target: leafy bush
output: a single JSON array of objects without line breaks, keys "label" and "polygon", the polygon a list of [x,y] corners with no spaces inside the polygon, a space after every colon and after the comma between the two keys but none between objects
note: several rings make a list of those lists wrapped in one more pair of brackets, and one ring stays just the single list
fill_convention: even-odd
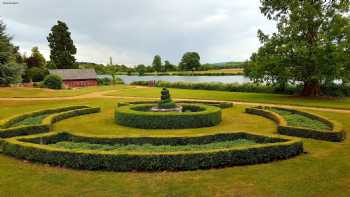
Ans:
[{"label": "leafy bush", "polygon": [[34,67],[32,68],[27,70],[26,73],[27,77],[33,82],[40,82],[44,80],[45,76],[49,75],[48,74],[48,71],[44,69],[36,67]]},{"label": "leafy bush", "polygon": [[297,110],[278,108],[275,109],[281,109],[290,111],[294,113],[297,113],[304,116],[315,119],[324,123],[328,125],[332,130],[326,130],[314,129],[302,127],[289,126],[287,121],[283,117],[278,114],[274,112],[269,110],[269,108],[259,107],[254,108],[247,108],[245,112],[252,114],[260,115],[270,119],[276,122],[278,126],[278,132],[283,135],[295,136],[299,137],[310,138],[321,140],[339,142],[345,140],[346,134],[341,124],[335,121],[330,120],[322,116],[310,113]]},{"label": "leafy bush", "polygon": [[[129,105],[116,108],[115,116],[115,120],[118,124],[126,126],[139,128],[150,129],[172,129],[189,128],[193,128],[208,127],[218,125],[221,121],[221,109],[217,107],[201,105],[197,104],[192,106],[201,108],[202,110],[195,112],[181,112],[183,113],[175,112],[149,112],[140,110],[140,108],[150,108],[155,105],[143,104],[145,105],[139,104],[141,105]],[[192,105],[184,105],[185,108]]]},{"label": "leafy bush", "polygon": [[20,83],[22,79],[21,76],[23,73],[23,69],[24,71],[23,65],[14,63],[5,64],[1,64],[0,62],[0,86],[9,86],[7,85],[13,84]]},{"label": "leafy bush", "polygon": [[[78,169],[97,170],[124,171],[161,171],[190,170],[214,168],[271,162],[277,160],[286,159],[303,153],[303,144],[300,140],[244,133],[231,133],[190,137],[162,137],[158,138],[152,137],[120,138],[93,136],[80,136],[63,133],[59,134],[46,134],[34,137],[23,137],[7,139],[3,140],[1,147],[4,154],[36,162],[46,163],[53,165],[64,166]],[[56,148],[41,144],[50,144],[62,141],[73,141],[80,142],[112,144],[118,142],[124,144],[132,144],[175,145],[187,143],[190,144],[207,144],[214,141],[225,141],[238,139],[241,138],[263,143],[272,143],[268,144],[253,145],[245,148],[239,147],[225,148],[218,150],[201,150],[185,152],[139,153],[111,153],[102,151],[84,150],[75,151]]]},{"label": "leafy bush", "polygon": [[97,81],[98,85],[103,86],[101,85],[105,86],[108,85],[112,85],[112,79],[108,78],[109,77],[106,77],[102,78],[97,78]]},{"label": "leafy bush", "polygon": [[62,89],[63,87],[63,82],[61,77],[57,75],[49,74],[51,75],[47,75],[43,81],[44,88],[45,87],[52,89]]}]

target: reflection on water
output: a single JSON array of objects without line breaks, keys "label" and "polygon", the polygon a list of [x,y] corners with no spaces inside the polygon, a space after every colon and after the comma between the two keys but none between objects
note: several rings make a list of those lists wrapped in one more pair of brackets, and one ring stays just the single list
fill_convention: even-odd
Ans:
[{"label": "reflection on water", "polygon": [[[124,83],[129,84],[135,81],[148,81],[155,80],[160,81],[177,82],[181,82],[179,81],[186,82],[191,82],[195,83],[204,82],[211,82],[232,83],[246,83],[251,82],[250,80],[242,75],[226,76],[133,76],[121,75],[117,77],[121,78],[124,82]],[[106,77],[111,78],[111,76],[109,75],[98,75],[99,78],[103,78]]]}]

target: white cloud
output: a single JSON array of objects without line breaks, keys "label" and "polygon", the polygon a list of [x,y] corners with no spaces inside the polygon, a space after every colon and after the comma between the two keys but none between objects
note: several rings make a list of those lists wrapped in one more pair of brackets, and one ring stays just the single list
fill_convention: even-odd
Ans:
[{"label": "white cloud", "polygon": [[14,42],[21,47],[22,51],[27,51],[34,46],[38,46],[47,58],[49,54],[46,38],[51,27],[59,20],[66,21],[72,33],[72,37],[78,49],[76,58],[80,61],[92,61],[100,63],[107,63],[109,56],[113,57],[115,63],[131,65],[143,63],[150,64],[154,55],[158,54],[174,63],[178,62],[185,51],[197,51],[201,54],[202,62],[218,62],[236,60],[245,60],[258,48],[259,44],[256,33],[259,28],[269,32],[275,31],[274,24],[263,17],[259,10],[259,0],[232,1],[224,0],[189,0],[103,0],[99,1],[91,0],[77,0],[73,1],[51,0],[42,1],[34,0],[19,0],[19,4],[11,6],[0,6],[1,17],[8,26],[8,32],[14,35]]}]

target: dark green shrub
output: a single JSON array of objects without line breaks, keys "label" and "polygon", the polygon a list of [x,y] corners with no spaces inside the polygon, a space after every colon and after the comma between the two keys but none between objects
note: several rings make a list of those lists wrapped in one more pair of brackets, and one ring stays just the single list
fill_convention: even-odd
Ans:
[{"label": "dark green shrub", "polygon": [[[196,105],[192,104],[194,107],[198,107],[203,110],[196,112],[149,112],[144,110],[140,110],[140,108],[150,108],[155,105],[143,104],[145,105],[139,104],[141,105],[129,105],[116,108],[115,117],[115,121],[119,124],[125,126],[140,128],[149,129],[172,129],[189,128],[193,128],[208,127],[218,125],[221,121],[221,109],[217,107],[212,106],[208,106],[197,104]],[[185,107],[192,105],[185,105]]]},{"label": "dark green shrub", "polygon": [[[6,139],[1,143],[3,153],[14,157],[32,161],[79,169],[96,170],[125,171],[163,171],[190,170],[214,168],[263,163],[289,158],[303,153],[303,145],[302,141],[293,139],[258,135],[246,133],[240,133],[222,134],[192,137],[149,138],[145,137],[137,138],[105,138],[86,136],[80,136],[63,133],[61,134],[46,134],[41,136],[31,137],[25,137]],[[55,143],[63,140],[67,141],[72,140],[99,143],[111,143],[120,142],[126,144],[137,144],[148,143],[160,145],[165,143],[175,145],[187,143],[190,144],[203,144],[219,140],[220,141],[242,138],[255,139],[267,144],[254,145],[246,148],[229,148],[217,150],[211,150],[191,152],[152,153],[152,154],[135,153],[131,154],[125,153],[112,153],[100,151],[83,150],[77,151],[53,148],[43,144]]]},{"label": "dark green shrub", "polygon": [[45,87],[46,87],[50,89],[62,89],[63,87],[63,82],[60,76],[51,74],[49,75],[47,75],[43,81],[44,88]]},{"label": "dark green shrub", "polygon": [[109,77],[105,77],[103,78],[97,78],[97,81],[98,85],[103,86],[112,85],[112,79],[108,78]]}]

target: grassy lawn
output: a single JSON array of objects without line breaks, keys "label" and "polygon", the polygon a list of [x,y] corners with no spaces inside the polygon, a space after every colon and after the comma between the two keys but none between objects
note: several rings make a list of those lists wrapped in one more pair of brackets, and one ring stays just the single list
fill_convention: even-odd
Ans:
[{"label": "grassy lawn", "polygon": [[31,97],[35,98],[56,97],[60,97],[77,96],[90,93],[102,91],[112,90],[116,90],[129,87],[122,85],[116,85],[114,86],[100,86],[81,88],[68,89],[60,90],[53,90],[41,88],[28,88],[14,87],[8,88],[4,87],[0,87],[0,98],[24,98]]},{"label": "grassy lawn", "polygon": [[[305,106],[322,107],[336,108],[345,109],[350,109],[350,97],[335,99],[325,99],[307,98],[285,95],[276,94],[258,93],[252,93],[230,92],[218,91],[198,90],[176,89],[169,89],[172,97],[175,98],[200,99],[213,100],[238,101],[249,102],[265,103],[278,104],[285,104]],[[127,89],[112,93],[109,93],[106,95],[117,96],[148,97],[158,98],[161,90],[161,88],[155,88],[145,87],[138,89]]]},{"label": "grassy lawn", "polygon": [[[287,160],[264,164],[217,169],[179,172],[162,172],[154,173],[132,172],[126,173],[95,171],[74,170],[31,163],[5,156],[0,154],[0,196],[116,196],[266,196],[271,197],[291,196],[331,196],[344,197],[350,194],[350,140],[338,143],[304,139],[306,154]],[[101,98],[99,99],[63,100],[59,102],[47,101],[0,101],[0,119],[16,114],[41,109],[76,104],[82,105],[86,104],[99,106],[103,109],[101,113],[72,118],[61,122],[55,125],[54,130],[98,135],[137,136],[177,136],[221,132],[250,131],[263,134],[276,134],[276,127],[273,122],[262,117],[243,113],[245,106],[238,106],[223,111],[223,121],[220,125],[210,128],[174,130],[147,130],[128,128],[116,125],[113,120],[114,107],[116,103],[124,100]],[[346,129],[350,130],[350,114],[323,112],[312,111],[343,123]],[[202,97],[193,90],[193,95],[200,99],[221,98],[214,92],[207,92]],[[147,96],[159,95],[159,90],[152,90]],[[129,94],[138,94],[136,90],[130,89]],[[174,91],[174,96],[179,97],[178,91]],[[138,89],[139,92],[145,89]],[[126,91],[122,93],[128,95]]]}]

